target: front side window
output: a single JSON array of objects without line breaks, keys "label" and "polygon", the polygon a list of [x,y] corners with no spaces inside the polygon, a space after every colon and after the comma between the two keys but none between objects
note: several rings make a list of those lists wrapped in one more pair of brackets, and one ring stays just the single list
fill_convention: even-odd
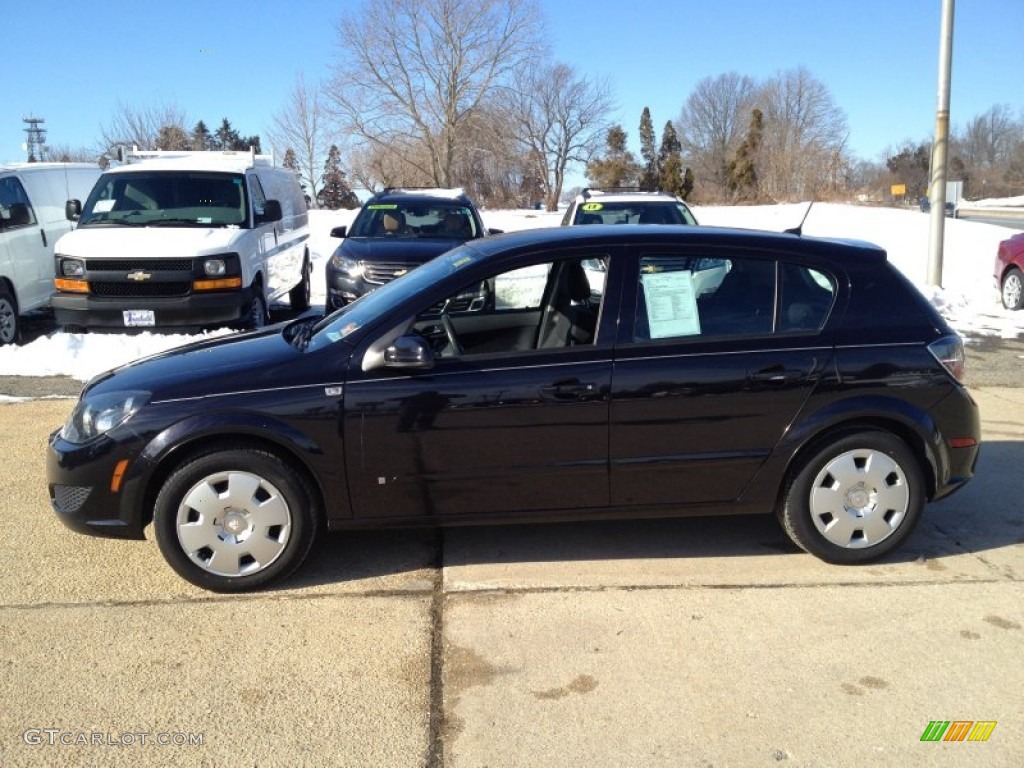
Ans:
[{"label": "front side window", "polygon": [[0,178],[0,229],[10,229],[34,225],[37,220],[27,195],[19,179],[13,175]]},{"label": "front side window", "polygon": [[86,201],[78,226],[150,226],[209,227],[242,226],[246,223],[246,204],[243,175],[231,173],[166,171],[140,172],[105,173]]},{"label": "front side window", "polygon": [[773,259],[733,258],[665,254],[641,257],[633,341],[653,341],[667,339],[761,335],[791,332],[816,332],[823,327],[835,295],[835,280],[823,272],[801,265],[777,262]]}]

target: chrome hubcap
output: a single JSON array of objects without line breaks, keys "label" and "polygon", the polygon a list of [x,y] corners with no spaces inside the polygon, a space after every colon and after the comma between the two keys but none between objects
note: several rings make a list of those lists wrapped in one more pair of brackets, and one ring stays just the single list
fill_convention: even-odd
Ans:
[{"label": "chrome hubcap", "polygon": [[207,476],[194,485],[185,496],[178,509],[176,523],[178,540],[183,550],[195,564],[212,574],[223,576],[240,576],[263,570],[279,558],[288,543],[291,531],[291,514],[287,502],[276,487],[260,476],[243,471],[224,471]]},{"label": "chrome hubcap", "polygon": [[816,476],[810,495],[810,509],[813,522],[819,532],[831,543],[844,548],[857,549],[876,545],[894,533],[906,517],[910,502],[909,486],[904,471],[892,457],[880,451],[864,449],[845,452],[832,459]]},{"label": "chrome hubcap", "polygon": [[1020,277],[1014,273],[1006,279],[1003,286],[1003,301],[1005,306],[1010,307],[1014,307],[1018,305],[1021,299],[1022,285]]}]

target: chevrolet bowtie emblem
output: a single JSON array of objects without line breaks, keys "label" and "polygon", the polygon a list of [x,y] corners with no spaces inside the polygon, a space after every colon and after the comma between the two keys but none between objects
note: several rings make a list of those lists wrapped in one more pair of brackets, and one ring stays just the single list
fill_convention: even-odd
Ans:
[{"label": "chevrolet bowtie emblem", "polygon": [[149,280],[152,276],[152,274],[140,269],[127,273],[126,277],[130,280],[139,282]]}]

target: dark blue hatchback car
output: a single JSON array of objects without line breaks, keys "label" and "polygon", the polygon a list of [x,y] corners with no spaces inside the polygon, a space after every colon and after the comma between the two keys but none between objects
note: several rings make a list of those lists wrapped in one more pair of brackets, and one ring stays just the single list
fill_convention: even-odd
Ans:
[{"label": "dark blue hatchback car", "polygon": [[[962,382],[962,341],[876,246],[779,234],[691,227],[619,225],[544,229],[479,239],[443,254],[332,314],[184,347],[106,373],[89,383],[64,427],[52,435],[48,455],[48,486],[55,512],[71,529],[94,534],[140,539],[150,522],[164,557],[188,581],[219,592],[254,589],[287,575],[304,560],[318,531],[366,527],[774,512],[793,543],[830,563],[866,563],[894,550],[909,537],[927,502],[949,495],[972,477],[979,450],[979,414]],[[483,298],[476,308],[454,300],[470,293]]]}]

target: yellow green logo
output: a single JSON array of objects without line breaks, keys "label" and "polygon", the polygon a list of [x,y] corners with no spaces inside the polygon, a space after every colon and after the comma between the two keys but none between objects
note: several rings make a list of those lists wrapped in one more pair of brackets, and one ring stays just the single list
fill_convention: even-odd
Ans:
[{"label": "yellow green logo", "polygon": [[998,721],[930,721],[919,741],[937,742],[988,741]]}]

